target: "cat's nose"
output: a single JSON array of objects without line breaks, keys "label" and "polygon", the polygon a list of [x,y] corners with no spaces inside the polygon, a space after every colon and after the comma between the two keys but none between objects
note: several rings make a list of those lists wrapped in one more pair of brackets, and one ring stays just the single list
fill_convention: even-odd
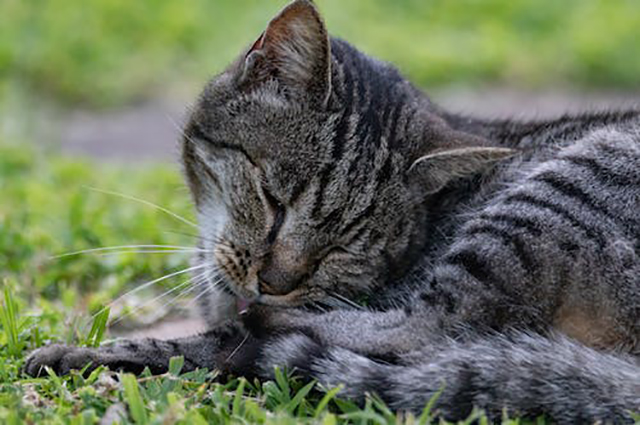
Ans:
[{"label": "cat's nose", "polygon": [[258,273],[259,288],[261,293],[271,295],[286,295],[298,287],[303,277],[303,273],[291,270],[286,270],[270,264],[262,268]]}]

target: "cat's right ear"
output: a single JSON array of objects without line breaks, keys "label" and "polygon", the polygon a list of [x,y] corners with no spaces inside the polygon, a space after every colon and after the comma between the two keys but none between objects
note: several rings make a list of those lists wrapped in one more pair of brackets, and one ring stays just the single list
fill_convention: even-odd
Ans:
[{"label": "cat's right ear", "polygon": [[413,160],[408,170],[409,181],[424,195],[430,195],[438,192],[454,180],[468,177],[481,173],[502,161],[517,155],[516,150],[499,146],[492,146],[490,142],[480,137],[462,132],[447,129],[440,135],[444,141],[434,145],[431,151]]},{"label": "cat's right ear", "polygon": [[322,105],[326,105],[331,91],[331,60],[329,36],[323,21],[318,11],[310,0],[295,0],[287,6],[274,18],[270,21],[266,29],[247,52],[238,75],[238,83],[243,86],[254,86],[270,79],[276,79],[290,91],[301,90],[307,92]]}]

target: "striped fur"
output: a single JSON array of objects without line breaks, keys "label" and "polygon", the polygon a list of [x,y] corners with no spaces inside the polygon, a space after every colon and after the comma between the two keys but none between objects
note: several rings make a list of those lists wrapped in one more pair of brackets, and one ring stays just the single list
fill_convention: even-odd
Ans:
[{"label": "striped fur", "polygon": [[[244,329],[228,324],[194,340],[180,340],[170,349],[190,358],[190,367],[215,366],[231,372],[270,377],[273,365],[295,368],[325,384],[346,383],[344,395],[360,401],[366,392],[377,392],[393,409],[419,411],[434,394],[444,387],[436,405],[443,418],[464,419],[474,405],[499,418],[503,410],[532,417],[545,413],[558,422],[631,421],[630,411],[640,411],[640,111],[635,110],[564,116],[550,121],[484,121],[448,113],[404,79],[395,68],[364,55],[344,41],[329,37],[316,8],[307,0],[296,0],[268,25],[266,32],[228,69],[208,84],[191,114],[182,145],[184,171],[199,214],[202,246],[216,253],[194,259],[224,281],[219,289],[203,284],[202,313],[213,328],[235,316],[235,303],[253,303],[243,318]],[[28,364],[33,375],[38,364],[81,364],[72,348],[36,352]],[[115,364],[113,352],[84,354],[95,363]],[[142,365],[149,356],[132,356],[132,347],[121,349],[121,358]],[[165,351],[144,341],[135,345],[135,353]]]}]

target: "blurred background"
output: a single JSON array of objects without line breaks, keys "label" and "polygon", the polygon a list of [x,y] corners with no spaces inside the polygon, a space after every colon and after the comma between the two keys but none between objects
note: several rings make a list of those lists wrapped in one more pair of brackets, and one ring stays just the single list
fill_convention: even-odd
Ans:
[{"label": "blurred background", "polygon": [[[40,313],[38,321],[49,321],[51,333],[72,340],[73,326],[59,327],[70,316],[58,314],[60,304],[72,310],[94,311],[131,287],[186,266],[189,252],[176,250],[155,255],[130,248],[97,255],[50,258],[58,254],[78,250],[138,244],[193,246],[195,229],[129,197],[141,198],[193,220],[190,202],[175,161],[176,143],[184,112],[209,77],[221,71],[245,46],[253,42],[286,0],[0,0],[0,283],[13,289],[20,304],[35,306]],[[370,54],[394,63],[438,102],[454,110],[489,117],[545,117],[565,111],[634,105],[640,100],[640,0],[316,0],[331,33],[344,38]],[[154,297],[141,291],[112,306],[112,314],[147,303],[149,324],[167,309],[168,297],[149,303]],[[161,288],[174,288],[182,282],[170,279],[159,284]],[[91,188],[121,193],[125,197],[107,194]]]},{"label": "blurred background", "polygon": [[[0,7],[0,91],[3,137],[26,137],[39,143],[59,144],[66,150],[107,158],[142,159],[169,159],[184,109],[207,79],[219,71],[261,33],[269,19],[285,4],[287,0],[90,0],[1,0]],[[510,114],[549,115],[567,109],[634,102],[640,89],[640,3],[636,0],[456,0],[317,0],[331,33],[349,40],[364,51],[391,62],[443,104],[457,110],[493,116]]]}]

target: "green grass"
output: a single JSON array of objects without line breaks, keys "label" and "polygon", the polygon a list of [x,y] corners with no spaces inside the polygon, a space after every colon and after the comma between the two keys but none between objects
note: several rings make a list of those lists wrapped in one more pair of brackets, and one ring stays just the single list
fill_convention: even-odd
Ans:
[{"label": "green grass", "polygon": [[[95,247],[143,243],[189,245],[193,240],[182,232],[193,232],[186,224],[146,205],[86,188],[92,186],[143,198],[166,207],[188,219],[192,219],[189,199],[176,170],[167,166],[102,165],[41,151],[29,145],[0,141],[0,265],[0,423],[96,424],[106,412],[123,413],[122,423],[149,424],[261,423],[270,424],[304,423],[335,424],[340,423],[381,424],[394,423],[421,424],[431,422],[430,406],[418,417],[394,414],[376,398],[370,398],[361,409],[337,396],[339,389],[322,389],[313,384],[304,384],[278,371],[274,382],[251,382],[237,378],[223,385],[213,382],[217,372],[203,370],[181,374],[182,358],[173,359],[167,374],[161,376],[118,374],[100,368],[85,379],[80,372],[60,378],[49,369],[49,377],[32,379],[19,372],[29,351],[52,342],[94,346],[111,337],[106,329],[107,320],[128,317],[126,303],[115,303],[110,310],[102,308],[123,293],[142,283],[187,266],[187,257],[182,252],[164,255],[123,253],[106,256],[88,254],[51,258],[62,253]],[[159,292],[176,286],[181,279],[172,279],[140,295],[142,301],[152,299]]]},{"label": "green grass", "polygon": [[[638,88],[640,81],[640,52],[637,42],[640,32],[640,2],[633,0],[484,0],[404,0],[317,0],[331,32],[349,40],[368,52],[397,64],[417,83],[430,86],[455,82],[478,83],[506,83],[521,87],[535,87],[565,84],[596,87]],[[198,87],[209,76],[219,71],[260,34],[266,23],[287,1],[231,0],[143,0],[139,1],[105,0],[80,1],[76,0],[3,0],[0,4],[0,81],[68,102],[85,102],[95,105],[114,105],[160,94],[185,84]]]}]

